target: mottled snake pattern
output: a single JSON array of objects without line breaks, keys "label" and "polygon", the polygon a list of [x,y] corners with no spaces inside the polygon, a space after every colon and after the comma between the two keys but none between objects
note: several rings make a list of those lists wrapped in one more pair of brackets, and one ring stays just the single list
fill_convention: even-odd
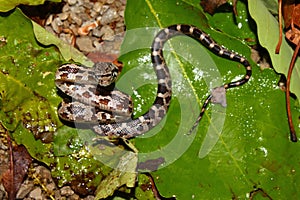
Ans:
[{"label": "mottled snake pattern", "polygon": [[[61,106],[58,111],[60,118],[67,121],[88,123],[90,119],[96,123],[91,127],[97,134],[113,137],[131,138],[145,133],[158,124],[165,116],[169,107],[172,95],[172,88],[171,77],[163,55],[163,45],[171,38],[178,35],[185,35],[193,38],[217,55],[240,63],[246,68],[246,74],[239,80],[225,84],[215,89],[221,89],[225,90],[245,84],[250,79],[252,71],[249,62],[243,57],[219,45],[205,33],[196,27],[189,25],[178,24],[170,26],[159,31],[152,44],[151,51],[151,58],[154,70],[156,73],[158,85],[156,98],[153,104],[146,113],[136,119],[132,119],[131,115],[133,107],[131,98],[127,95],[113,88],[113,83],[117,76],[117,67],[110,63],[96,63],[93,68],[88,68],[71,64],[62,65],[57,71],[55,83],[61,91],[76,100],[71,102],[63,101]],[[206,99],[195,123],[191,129],[191,132],[197,126],[203,115],[208,104],[214,97],[212,92]]]}]

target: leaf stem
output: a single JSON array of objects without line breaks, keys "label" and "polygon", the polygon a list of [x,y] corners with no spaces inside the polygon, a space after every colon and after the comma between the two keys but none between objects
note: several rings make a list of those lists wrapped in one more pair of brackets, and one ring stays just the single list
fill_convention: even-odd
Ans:
[{"label": "leaf stem", "polygon": [[290,131],[290,138],[292,142],[297,142],[297,139],[296,132],[293,125],[292,118],[291,110],[290,105],[290,81],[292,73],[299,50],[300,46],[300,41],[299,41],[293,54],[292,60],[291,60],[288,72],[286,86],[286,106],[287,110],[288,120]]},{"label": "leaf stem", "polygon": [[282,41],[282,0],[279,0],[278,3],[278,9],[279,17],[278,15],[279,21],[279,38],[278,43],[276,47],[275,53],[278,54],[279,54],[280,49]]}]

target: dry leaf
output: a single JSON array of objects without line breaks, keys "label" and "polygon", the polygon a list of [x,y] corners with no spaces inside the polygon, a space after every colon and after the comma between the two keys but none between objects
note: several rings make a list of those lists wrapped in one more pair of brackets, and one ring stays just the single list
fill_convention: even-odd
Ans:
[{"label": "dry leaf", "polygon": [[291,0],[284,0],[283,3],[282,8],[283,6],[283,17],[285,24],[285,28],[289,28],[291,25],[293,29],[293,25],[294,26],[300,27],[300,6],[299,1]]},{"label": "dry leaf", "polygon": [[27,173],[28,168],[32,161],[31,157],[24,146],[15,146],[12,148],[11,157],[13,158],[13,162],[10,162],[10,169],[8,169],[4,174],[3,172],[2,181],[4,186],[9,195],[9,199],[14,199],[19,188],[24,178],[24,177]]}]

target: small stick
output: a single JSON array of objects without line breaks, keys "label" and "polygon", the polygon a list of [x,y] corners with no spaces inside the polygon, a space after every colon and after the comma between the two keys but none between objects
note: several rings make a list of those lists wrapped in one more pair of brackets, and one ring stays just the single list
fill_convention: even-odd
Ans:
[{"label": "small stick", "polygon": [[290,64],[287,77],[286,88],[286,104],[287,110],[288,120],[290,131],[290,138],[292,142],[297,142],[297,139],[296,132],[293,125],[291,112],[290,103],[290,82],[291,76],[295,63],[296,58],[297,58],[300,47],[300,41],[299,41],[294,52],[292,59],[290,63]]},{"label": "small stick", "polygon": [[278,54],[279,54],[280,49],[282,41],[282,0],[278,0],[278,9],[279,17],[278,15],[279,19],[279,38],[278,43],[276,47],[275,53]]}]

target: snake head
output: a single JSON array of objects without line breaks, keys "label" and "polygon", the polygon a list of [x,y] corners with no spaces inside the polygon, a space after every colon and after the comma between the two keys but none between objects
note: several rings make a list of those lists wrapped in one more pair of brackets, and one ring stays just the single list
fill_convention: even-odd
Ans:
[{"label": "snake head", "polygon": [[98,84],[105,87],[113,83],[116,79],[118,75],[119,70],[117,66],[112,63],[108,62],[99,62],[94,64],[94,72],[96,80],[98,80]]}]

